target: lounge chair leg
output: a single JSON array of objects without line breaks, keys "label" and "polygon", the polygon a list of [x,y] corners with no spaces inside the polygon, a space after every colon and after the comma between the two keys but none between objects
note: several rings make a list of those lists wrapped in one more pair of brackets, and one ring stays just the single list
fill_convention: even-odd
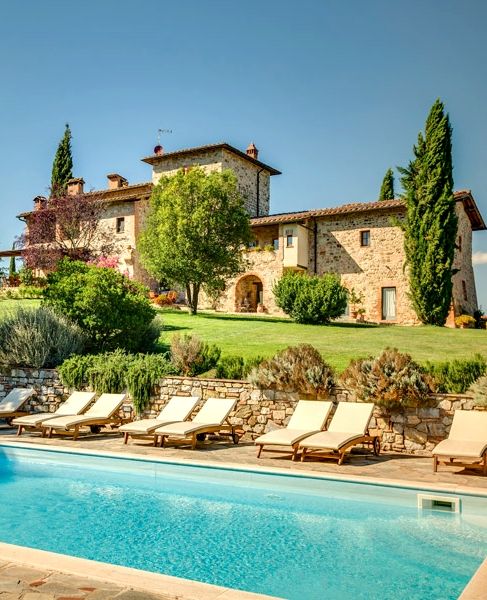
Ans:
[{"label": "lounge chair leg", "polygon": [[73,437],[73,441],[76,441],[78,436],[79,431],[79,427],[77,426],[76,425],[74,430]]},{"label": "lounge chair leg", "polygon": [[23,426],[21,425],[18,426],[17,434],[15,435],[20,436],[23,430]]},{"label": "lounge chair leg", "polygon": [[193,450],[196,449],[197,440],[196,433],[193,433],[192,438],[192,448]]},{"label": "lounge chair leg", "polygon": [[482,471],[484,476],[487,476],[487,451],[485,454],[484,452],[483,463],[483,467]]},{"label": "lounge chair leg", "polygon": [[160,441],[160,447],[163,448],[164,448],[165,442],[165,436],[161,436]]},{"label": "lounge chair leg", "polygon": [[433,459],[433,471],[436,472],[437,472],[438,468],[438,460],[437,456],[434,456]]},{"label": "lounge chair leg", "polygon": [[345,452],[341,452],[340,454],[339,452],[338,465],[342,465],[343,462],[345,457]]},{"label": "lounge chair leg", "polygon": [[306,448],[302,448],[301,458],[301,462],[304,462],[306,454]]},{"label": "lounge chair leg", "polygon": [[297,460],[298,451],[298,447],[297,445],[293,447],[293,449],[292,460],[295,461]]},{"label": "lounge chair leg", "polygon": [[258,445],[257,458],[260,458],[263,447],[263,445],[261,444]]},{"label": "lounge chair leg", "polygon": [[52,438],[52,427],[48,428],[48,437],[49,439]]},{"label": "lounge chair leg", "polygon": [[127,444],[128,442],[129,433],[127,432],[125,432],[124,435],[124,444]]}]

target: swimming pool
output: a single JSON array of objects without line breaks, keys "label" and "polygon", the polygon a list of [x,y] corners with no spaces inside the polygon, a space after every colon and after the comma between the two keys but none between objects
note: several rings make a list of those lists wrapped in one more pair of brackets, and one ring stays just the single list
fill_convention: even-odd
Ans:
[{"label": "swimming pool", "polygon": [[353,483],[309,477],[279,475],[142,460],[132,460],[0,445],[0,541],[291,599],[419,599],[456,599],[487,553],[487,499],[473,495],[461,496],[461,514],[438,511],[417,511],[417,490]]}]

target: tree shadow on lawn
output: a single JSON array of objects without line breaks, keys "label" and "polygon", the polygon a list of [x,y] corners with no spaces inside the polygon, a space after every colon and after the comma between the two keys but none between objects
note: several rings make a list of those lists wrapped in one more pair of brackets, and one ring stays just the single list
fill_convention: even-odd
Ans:
[{"label": "tree shadow on lawn", "polygon": [[[293,320],[281,317],[240,315],[219,313],[208,313],[200,312],[197,316],[201,318],[209,319],[233,321],[256,322],[276,323],[285,324],[297,324]],[[358,329],[377,328],[381,326],[373,323],[360,323],[338,322],[332,322],[326,325],[322,324],[306,324],[310,327],[325,327],[330,326],[349,329]]]}]

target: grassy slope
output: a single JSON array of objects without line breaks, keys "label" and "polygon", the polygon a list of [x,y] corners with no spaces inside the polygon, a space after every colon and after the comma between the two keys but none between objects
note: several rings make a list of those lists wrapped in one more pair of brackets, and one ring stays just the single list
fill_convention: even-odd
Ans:
[{"label": "grassy slope", "polygon": [[[347,324],[326,326],[298,325],[286,319],[204,313],[193,317],[184,311],[166,310],[160,312],[158,319],[164,323],[164,341],[175,333],[195,333],[208,342],[215,343],[221,347],[224,355],[239,354],[247,357],[261,355],[270,357],[276,350],[301,343],[308,343],[317,347],[327,360],[340,371],[344,369],[351,358],[376,354],[387,346],[397,347],[401,351],[409,352],[417,360],[421,362],[428,360],[437,361],[472,356],[476,351],[487,356],[487,330],[464,330],[429,327],[370,326]],[[39,305],[39,300],[0,300],[0,317],[19,306],[25,307]]]},{"label": "grassy slope", "polygon": [[244,356],[271,355],[277,350],[287,346],[302,343],[308,343],[318,348],[327,360],[340,371],[344,369],[351,358],[376,354],[388,346],[397,347],[400,351],[409,352],[417,360],[421,362],[428,360],[436,361],[469,357],[477,351],[487,356],[487,332],[482,330],[462,330],[424,326],[419,327],[369,326],[349,324],[326,326],[299,325],[284,319],[264,317],[251,317],[202,313],[195,317],[181,311],[161,311],[161,316],[167,336],[177,333],[195,333],[208,342],[216,343],[222,348],[223,354],[240,354]]}]

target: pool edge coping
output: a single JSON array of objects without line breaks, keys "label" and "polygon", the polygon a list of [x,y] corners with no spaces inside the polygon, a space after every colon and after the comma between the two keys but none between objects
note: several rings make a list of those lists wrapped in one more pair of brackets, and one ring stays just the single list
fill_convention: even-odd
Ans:
[{"label": "pool edge coping", "polygon": [[46,571],[61,573],[108,583],[112,583],[120,587],[125,587],[153,594],[162,594],[178,600],[281,600],[277,597],[255,593],[168,575],[81,558],[63,554],[0,542],[0,560],[10,563],[23,565]]},{"label": "pool edge coping", "polygon": [[487,558],[486,558],[469,581],[459,597],[458,600],[485,600],[487,587]]},{"label": "pool edge coping", "polygon": [[104,450],[93,450],[71,446],[61,447],[47,444],[43,445],[21,441],[0,441],[0,447],[24,448],[31,450],[42,450],[55,453],[76,454],[126,460],[133,460],[141,462],[179,465],[222,470],[286,476],[291,477],[341,481],[342,482],[426,491],[452,493],[470,496],[478,496],[487,498],[487,488],[475,487],[464,487],[460,485],[443,482],[438,484],[434,484],[411,480],[405,480],[336,473],[324,473],[308,470],[302,470],[296,471],[269,466],[262,466],[254,465],[248,466],[230,462],[223,462],[219,463],[200,461],[192,459],[180,459],[172,457],[155,457],[143,456],[126,452],[116,452]]}]

